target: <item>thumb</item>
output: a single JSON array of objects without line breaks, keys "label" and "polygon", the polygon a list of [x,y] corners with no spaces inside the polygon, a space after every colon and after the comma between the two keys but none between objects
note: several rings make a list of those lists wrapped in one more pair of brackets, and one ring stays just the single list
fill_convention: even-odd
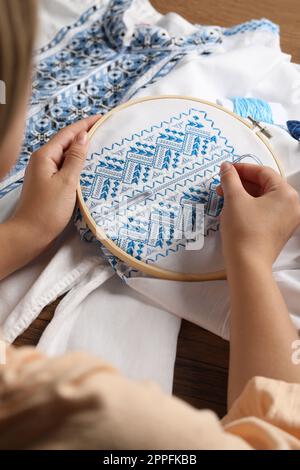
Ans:
[{"label": "thumb", "polygon": [[221,166],[220,177],[221,175],[221,186],[223,194],[225,199],[229,196],[233,196],[241,192],[244,192],[244,188],[238,173],[233,165],[228,162],[223,162]]},{"label": "thumb", "polygon": [[87,131],[83,130],[76,136],[73,142],[65,153],[64,161],[61,169],[61,173],[73,177],[78,178],[83,166],[85,160],[87,155],[88,145],[89,144]]}]

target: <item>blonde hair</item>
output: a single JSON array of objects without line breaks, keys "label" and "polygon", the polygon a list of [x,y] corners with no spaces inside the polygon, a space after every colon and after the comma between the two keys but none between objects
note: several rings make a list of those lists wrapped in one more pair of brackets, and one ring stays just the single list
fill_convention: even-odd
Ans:
[{"label": "blonde hair", "polygon": [[4,83],[5,97],[5,104],[0,104],[0,145],[18,110],[18,105],[22,96],[27,92],[30,76],[32,54],[36,27],[36,0],[0,0],[0,80]]}]

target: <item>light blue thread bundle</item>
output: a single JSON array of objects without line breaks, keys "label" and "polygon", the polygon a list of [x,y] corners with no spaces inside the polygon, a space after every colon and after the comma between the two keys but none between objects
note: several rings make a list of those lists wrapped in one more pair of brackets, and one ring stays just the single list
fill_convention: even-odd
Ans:
[{"label": "light blue thread bundle", "polygon": [[259,122],[261,121],[270,124],[274,124],[272,112],[270,105],[265,101],[261,99],[253,98],[249,98],[235,97],[231,99],[233,106],[233,111],[237,114],[244,118],[251,117],[255,120]]}]

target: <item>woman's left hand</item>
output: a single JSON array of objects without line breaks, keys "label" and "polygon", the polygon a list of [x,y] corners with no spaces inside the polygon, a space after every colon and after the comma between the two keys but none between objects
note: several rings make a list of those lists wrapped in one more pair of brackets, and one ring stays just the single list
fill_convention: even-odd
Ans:
[{"label": "woman's left hand", "polygon": [[32,155],[26,171],[22,194],[16,210],[12,218],[15,226],[22,226],[22,232],[27,228],[32,235],[33,242],[47,246],[52,241],[59,235],[68,223],[72,215],[76,200],[76,190],[81,172],[88,148],[88,137],[87,132],[100,116],[92,116],[65,128],[56,134],[51,140]]}]

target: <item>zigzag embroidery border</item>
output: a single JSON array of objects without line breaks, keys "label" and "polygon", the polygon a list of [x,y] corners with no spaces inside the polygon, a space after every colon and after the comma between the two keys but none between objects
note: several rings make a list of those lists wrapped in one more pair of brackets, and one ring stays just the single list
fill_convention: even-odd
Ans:
[{"label": "zigzag embroidery border", "polygon": [[[132,143],[135,139],[139,139],[146,135],[150,135],[153,131],[161,130],[163,126],[169,126],[173,123],[179,122],[184,118],[190,118],[193,113],[200,115],[208,123],[211,128],[223,142],[224,147],[218,160],[222,161],[230,155],[234,156],[234,147],[228,143],[228,139],[224,136],[219,128],[214,125],[214,121],[208,117],[207,112],[201,109],[193,107],[188,110],[189,111],[182,112],[177,116],[173,116],[168,120],[164,120],[157,124],[151,126],[150,129],[143,129],[139,132],[135,132],[129,137],[125,137],[119,142],[115,142],[110,146],[106,146],[101,149],[101,152],[95,152],[90,156],[85,173],[92,174],[91,167],[93,167],[105,153],[109,153],[118,150],[123,146]],[[157,181],[164,178],[163,176],[152,181],[152,185],[146,184],[139,188],[130,189],[122,193],[130,199],[131,197],[148,190],[153,190],[154,199],[158,196],[164,197],[164,194],[154,190],[155,185],[157,185]],[[174,247],[169,247],[165,253],[157,252],[154,257],[152,256],[147,259],[146,263],[156,263],[160,257],[166,257],[170,253],[176,253],[180,249],[185,247],[185,244],[181,243],[177,243]],[[169,184],[164,181],[168,179],[174,184],[174,176],[178,174],[178,179],[184,179],[186,185],[188,181],[192,184],[194,183],[194,179],[187,179],[187,175],[175,170],[173,173],[172,177],[166,176],[163,182],[164,185]],[[190,169],[191,177],[200,172],[200,168]],[[205,166],[211,166],[212,161],[209,161],[200,167],[203,171]],[[217,231],[217,227],[210,227],[207,233],[211,231]],[[176,183],[175,190],[178,186],[182,187],[182,183]],[[207,169],[211,177],[211,171],[207,168],[206,173]],[[166,187],[165,192],[171,188]],[[83,181],[85,176],[83,173],[82,177]],[[226,157],[223,156],[226,151]],[[94,206],[92,202],[90,206]],[[215,159],[214,164],[217,163]]]},{"label": "zigzag embroidery border", "polygon": [[232,151],[234,149],[232,145],[228,145],[228,139],[224,136],[219,128],[214,126],[214,121],[207,117],[207,112],[196,108],[190,108],[188,112],[181,112],[178,116],[174,116],[168,121],[163,120],[158,124],[152,125],[150,129],[144,129],[137,133],[133,133],[130,138],[126,137],[121,140],[121,142],[115,142],[109,147],[103,147],[100,153],[95,152],[89,157],[87,161],[93,163],[93,156],[101,157],[105,151],[109,152],[114,151],[116,146],[120,147],[125,144],[132,142],[135,138],[139,138],[143,137],[145,133],[149,134],[156,129],[161,129],[165,125],[170,125],[175,121],[179,121],[184,117],[189,117],[192,112],[203,114],[203,118],[211,124],[211,129],[217,132],[219,137],[224,140],[225,145]]}]

